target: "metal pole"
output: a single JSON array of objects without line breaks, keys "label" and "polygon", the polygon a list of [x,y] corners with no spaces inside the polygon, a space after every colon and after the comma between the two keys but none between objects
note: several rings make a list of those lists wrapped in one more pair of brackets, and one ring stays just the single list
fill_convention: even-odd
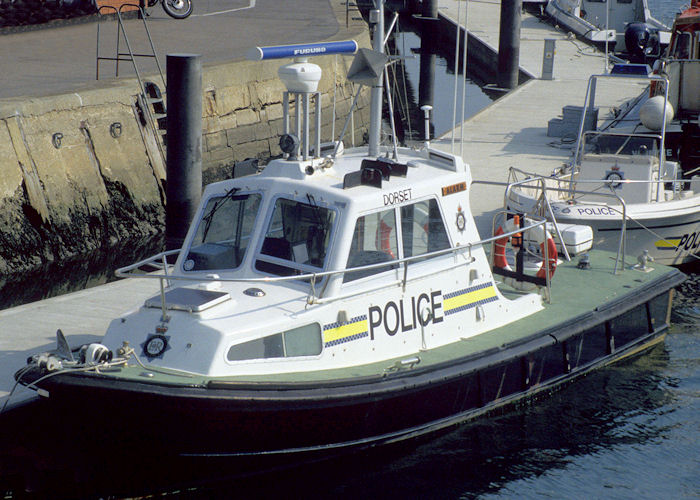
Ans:
[{"label": "metal pole", "polygon": [[[421,43],[419,71],[419,108],[426,106],[432,107],[434,103],[435,63],[436,58],[435,51],[435,21],[427,19],[423,19],[421,25]],[[427,13],[424,6],[423,16],[433,15],[437,18],[437,5],[435,2],[433,11]],[[424,137],[428,137],[430,133],[429,127],[431,122],[425,120],[425,124]]]},{"label": "metal pole", "polygon": [[202,182],[202,64],[200,55],[190,54],[168,54],[167,59],[167,133],[168,145],[167,149],[166,224],[166,249],[175,249],[181,247],[189,227],[201,198]]},{"label": "metal pole", "polygon": [[[301,93],[294,93],[295,99],[295,130],[294,134],[301,140],[302,128],[302,106],[303,106]],[[300,141],[296,149],[293,153],[294,157],[299,157],[302,153],[302,145]]]},{"label": "metal pole", "polygon": [[501,4],[499,42],[498,65],[498,77],[497,82],[499,87],[503,88],[512,89],[516,88],[518,84],[519,64],[520,33],[522,5],[522,0],[502,0]]},{"label": "metal pole", "polygon": [[[321,155],[321,133],[322,129],[321,104],[321,93],[319,92],[314,93],[315,99],[315,149],[315,157],[320,159]],[[331,136],[331,140],[335,139]]]},{"label": "metal pole", "polygon": [[609,7],[610,3],[609,0],[605,0],[606,7],[605,30],[605,49],[604,70],[604,74],[608,74],[608,63],[609,59],[608,52],[609,28]]},{"label": "metal pole", "polygon": [[303,160],[306,161],[309,156],[309,139],[310,127],[309,120],[310,96],[308,92],[302,93],[303,119]]},{"label": "metal pole", "polygon": [[[451,152],[454,153],[454,147],[456,126],[457,114],[456,115],[457,107],[458,74],[459,60],[460,34],[461,33],[460,16],[460,12],[461,2],[458,2],[457,9],[456,34],[455,53],[455,58],[454,65],[455,69],[454,74],[454,80],[453,113],[451,139]],[[467,36],[466,25],[465,27],[465,37]]]},{"label": "metal pole", "polygon": [[[381,129],[381,115],[383,96],[383,71],[377,79],[371,90],[371,101],[370,120],[369,139],[368,156],[376,156],[379,154],[379,148]],[[375,0],[375,10],[370,11],[370,22],[374,24],[373,37],[373,49],[380,53],[384,53],[384,9],[383,0]]]}]

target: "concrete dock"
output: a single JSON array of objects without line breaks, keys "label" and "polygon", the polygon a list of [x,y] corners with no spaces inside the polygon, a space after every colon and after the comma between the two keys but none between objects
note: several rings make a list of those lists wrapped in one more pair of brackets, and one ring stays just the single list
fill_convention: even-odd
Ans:
[{"label": "concrete dock", "polygon": [[[604,72],[604,55],[524,11],[522,20],[520,64],[525,71],[535,77],[468,120],[454,131],[454,151],[459,152],[470,165],[474,180],[506,181],[508,167],[516,166],[526,170],[547,174],[567,160],[571,150],[555,147],[558,140],[547,136],[547,121],[560,115],[564,105],[582,105],[589,75]],[[140,305],[147,298],[158,292],[157,280],[126,280],[22,306],[0,311],[0,409],[5,403],[14,384],[13,373],[24,365],[26,358],[32,354],[54,348],[56,328],[61,328],[72,346],[99,339],[112,318]],[[497,50],[500,3],[496,1],[472,1],[468,2],[467,27],[470,34]],[[472,188],[472,208],[482,235],[490,234],[492,213],[502,206],[503,188],[478,185]],[[545,39],[556,39],[553,80],[540,80]],[[439,0],[439,14],[456,22],[458,2],[454,0]],[[34,393],[19,387],[10,400],[9,407],[31,398]],[[432,141],[433,145],[446,151],[453,151],[451,134]],[[461,2],[461,18],[463,23],[465,2]],[[460,147],[459,140],[463,133],[464,143]]]},{"label": "concrete dock", "polygon": [[[56,330],[60,328],[71,346],[77,346],[87,343],[99,341],[111,320],[143,304],[146,299],[159,293],[159,281],[151,279],[129,279],[115,282],[0,311],[0,409],[2,409],[14,384],[13,374],[23,366],[29,356],[56,348]],[[35,397],[35,393],[21,386],[17,386],[7,406],[11,407]]]},{"label": "concrete dock", "polygon": [[[455,139],[454,153],[462,152],[463,159],[471,166],[473,180],[507,182],[508,168],[512,167],[547,176],[557,167],[568,161],[571,156],[571,144],[563,144],[559,138],[547,136],[548,120],[561,116],[563,107],[569,105],[583,106],[588,82],[590,75],[605,73],[605,54],[527,12],[523,12],[520,42],[520,68],[534,77],[494,102],[453,131],[434,141],[431,145],[452,153],[452,135]],[[500,2],[493,0],[470,0],[467,4],[466,26],[470,35],[498,50]],[[494,212],[503,206],[503,188],[498,186],[475,185],[471,192],[471,207],[481,234],[486,235],[492,231],[491,223]],[[554,71],[552,80],[541,80],[545,39],[555,39]],[[439,14],[456,23],[459,3],[453,0],[439,0]],[[606,101],[620,103],[643,91],[644,85],[635,81],[636,91],[628,87],[621,92],[606,96]],[[466,3],[461,1],[460,24],[464,25]]]}]

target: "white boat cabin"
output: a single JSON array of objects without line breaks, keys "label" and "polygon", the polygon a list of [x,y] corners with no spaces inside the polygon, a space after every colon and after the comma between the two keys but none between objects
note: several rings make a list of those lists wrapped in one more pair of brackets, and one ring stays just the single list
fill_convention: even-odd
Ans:
[{"label": "white boat cabin", "polygon": [[[260,174],[215,183],[206,187],[199,208],[170,274],[157,277],[169,285],[137,311],[112,323],[103,341],[113,351],[127,341],[146,363],[213,377],[301,372],[341,368],[397,359],[411,365],[421,361],[418,353],[491,330],[543,309],[541,296],[535,293],[521,294],[508,301],[498,290],[471,213],[469,201],[470,171],[461,158],[426,147],[420,150],[394,147],[384,154],[379,146],[380,96],[373,87],[369,148],[344,149],[340,140],[322,146],[320,113],[316,115],[315,141],[309,132],[309,99],[315,95],[321,70],[298,54],[345,52],[356,53],[357,43],[347,42],[255,48],[252,59],[296,57],[294,62],[281,67],[279,73],[288,89],[283,98],[285,130],[279,143],[286,156],[270,162]],[[288,129],[292,97],[298,106],[295,136]],[[348,73],[364,74],[365,57],[356,58]],[[376,76],[363,84],[376,84]]]},{"label": "white boat cabin", "polygon": [[173,269],[163,298],[156,296],[141,309],[112,323],[103,342],[109,349],[118,349],[127,340],[144,362],[210,376],[303,371],[345,367],[408,356],[485,332],[542,309],[542,299],[536,292],[507,300],[496,286],[469,208],[470,171],[460,158],[440,151],[399,149],[399,161],[368,158],[364,149],[320,160],[273,160],[260,174],[209,185]]}]

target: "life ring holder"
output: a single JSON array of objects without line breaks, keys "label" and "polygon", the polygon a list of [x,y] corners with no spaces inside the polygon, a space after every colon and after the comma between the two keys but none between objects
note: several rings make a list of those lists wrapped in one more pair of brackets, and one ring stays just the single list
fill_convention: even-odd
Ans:
[{"label": "life ring holder", "polygon": [[[539,286],[547,286],[547,282],[552,278],[556,270],[557,262],[557,251],[555,243],[551,235],[542,224],[528,229],[530,233],[540,245],[540,249],[543,256],[542,261],[535,276],[525,275],[522,270],[522,259],[516,259],[516,270],[514,271],[509,264],[506,257],[506,248],[509,241],[514,248],[519,248],[519,253],[523,251],[522,246],[522,232],[516,232],[521,226],[520,221],[522,216],[516,215],[512,218],[507,220],[494,231],[494,237],[506,235],[495,240],[493,251],[493,269],[494,273],[502,275],[506,284],[518,290],[527,291],[532,290]],[[545,255],[548,262],[545,266]]]}]

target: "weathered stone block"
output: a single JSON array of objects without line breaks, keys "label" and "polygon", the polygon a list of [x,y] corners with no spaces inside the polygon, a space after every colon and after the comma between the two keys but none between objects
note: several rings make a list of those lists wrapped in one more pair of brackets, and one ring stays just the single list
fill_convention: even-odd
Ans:
[{"label": "weathered stone block", "polygon": [[280,103],[282,100],[283,92],[287,89],[279,78],[275,78],[275,79],[262,82],[257,81],[250,84],[251,96],[255,96],[258,102],[258,107],[261,107],[276,103]]},{"label": "weathered stone block", "polygon": [[215,115],[211,116],[206,116],[202,118],[202,131],[203,135],[214,133],[223,129],[220,118]]},{"label": "weathered stone block", "polygon": [[235,161],[240,161],[249,158],[267,159],[270,155],[270,145],[268,140],[256,141],[240,144],[233,148]]},{"label": "weathered stone block", "polygon": [[[275,104],[268,105],[260,112],[262,113],[264,111],[268,121],[280,119],[283,117],[283,107],[281,103]],[[262,114],[261,117],[262,119]]]},{"label": "weathered stone block", "polygon": [[[128,195],[138,207],[149,206],[155,204],[159,205],[161,201],[159,184],[145,149],[143,142],[133,138],[140,137],[139,126],[131,109],[121,104],[103,108],[103,112],[92,114],[88,128],[89,136],[84,139],[92,143],[86,145],[92,149],[99,167],[99,173],[103,182],[117,183],[124,186]],[[120,137],[114,138],[110,133],[110,125],[115,122],[121,123],[122,131]]]},{"label": "weathered stone block", "polygon": [[251,96],[248,88],[245,84],[241,86],[232,86],[217,89],[215,94],[217,114],[222,115],[238,110],[250,107],[251,103]]},{"label": "weathered stone block", "polygon": [[202,156],[203,160],[203,163],[214,163],[218,164],[225,163],[229,164],[233,162],[234,155],[233,152],[233,148],[226,146],[225,147],[215,150],[204,152]]},{"label": "weathered stone block", "polygon": [[240,144],[252,142],[256,140],[255,129],[255,124],[251,125],[241,126],[226,131],[227,138],[227,142],[228,146],[235,147]]},{"label": "weathered stone block", "polygon": [[[88,141],[84,132],[90,125],[70,111],[59,111],[31,117],[22,117],[21,124],[28,151],[42,186],[49,211],[49,217],[53,222],[70,223],[72,211],[80,205],[96,212],[101,211],[108,202],[108,194],[100,173],[99,166],[95,164],[94,156],[90,153]],[[53,134],[60,134],[60,147],[56,148],[52,143]]]},{"label": "weathered stone block", "polygon": [[205,142],[204,140],[205,151],[210,152],[225,148],[228,146],[227,141],[227,136],[225,131],[220,131],[212,133],[207,134],[204,136]]},{"label": "weathered stone block", "polygon": [[216,115],[218,111],[217,109],[216,94],[216,89],[205,89],[203,93],[202,113],[204,117],[208,117]]},{"label": "weathered stone block", "polygon": [[259,122],[259,117],[257,112],[252,109],[242,109],[235,112],[237,122],[239,127],[242,126],[251,124]]}]

